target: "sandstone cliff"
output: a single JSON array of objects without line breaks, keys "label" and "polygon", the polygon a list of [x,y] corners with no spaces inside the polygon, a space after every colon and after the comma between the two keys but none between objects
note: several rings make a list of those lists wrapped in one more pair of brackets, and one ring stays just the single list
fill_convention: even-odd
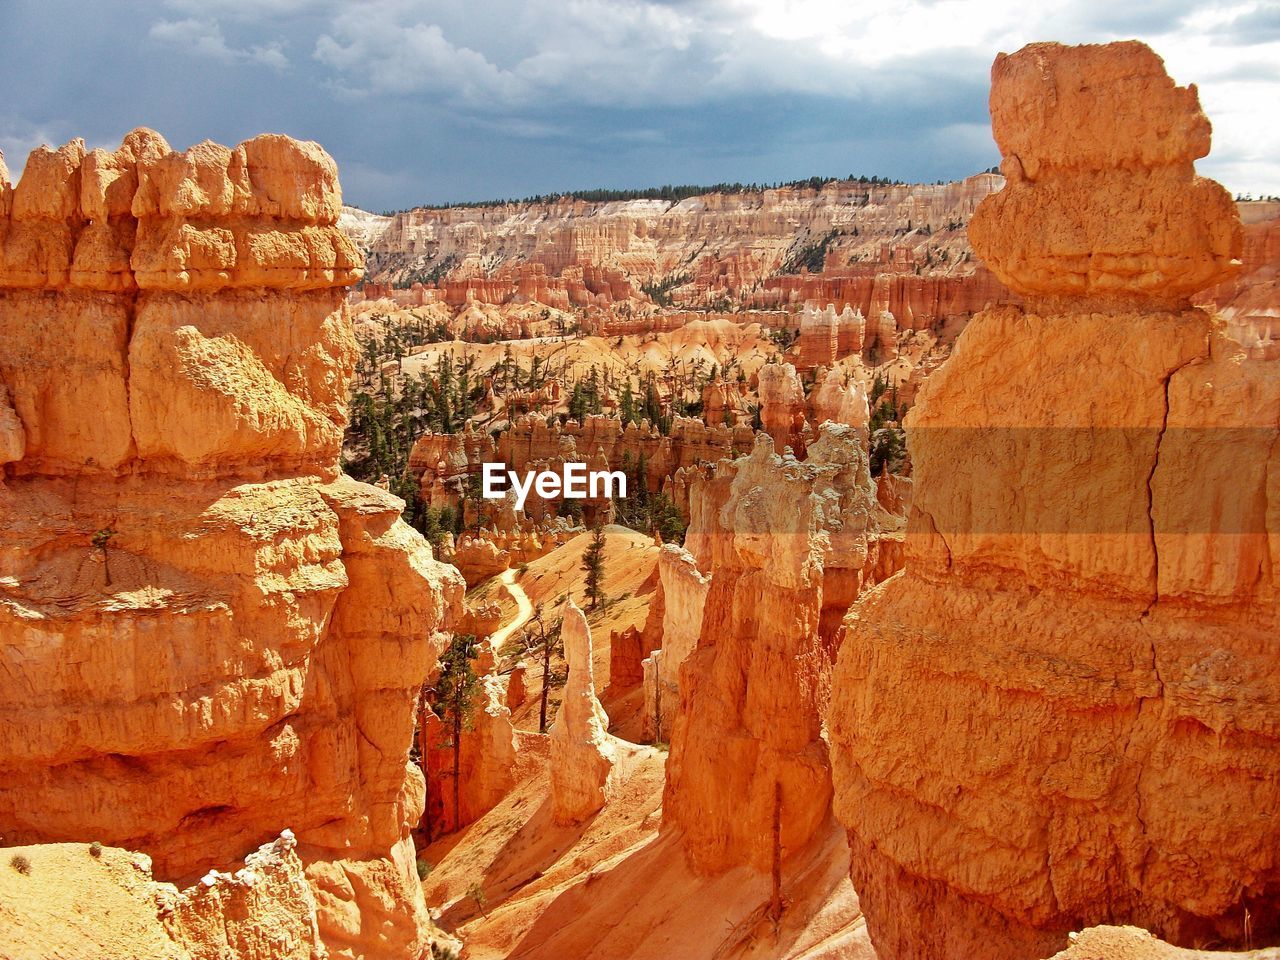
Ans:
[{"label": "sandstone cliff", "polygon": [[[976,270],[962,229],[979,202],[1002,185],[1000,176],[982,174],[949,184],[876,184],[853,180],[734,193],[710,193],[678,201],[646,200],[591,202],[569,198],[441,209],[419,208],[395,214],[380,230],[369,214],[350,214],[344,222],[370,252],[371,273],[376,281],[425,279],[439,282],[432,295],[457,305],[470,300],[499,303],[522,297],[560,308],[607,305],[630,299],[640,309],[654,298],[703,307],[720,299],[771,306],[827,296],[835,289],[811,285],[808,274],[824,271],[841,282],[834,299],[857,305],[882,287],[896,308],[931,319],[956,307],[970,313],[986,304],[982,297],[997,292],[988,275],[973,287],[978,297],[964,294]],[[918,275],[921,269],[950,281],[925,280],[916,291],[888,292],[895,276]]]},{"label": "sandstone cliff", "polygon": [[290,827],[317,900],[320,930],[332,956],[403,956],[424,948],[428,925],[408,835],[422,807],[422,778],[407,764],[417,689],[433,665],[460,598],[462,582],[399,517],[401,502],[382,491],[342,479],[337,468],[355,350],[342,289],[361,274],[361,255],[335,226],[341,204],[335,165],[319,146],[267,134],[231,149],[207,142],[177,153],[152,131],[137,130],[115,152],[85,151],[81,141],[34,152],[17,187],[0,180],[0,379],[9,402],[1,404],[0,585],[0,831],[8,842],[100,841],[149,853],[159,879],[190,881],[211,863],[226,863]]},{"label": "sandstone cliff", "polygon": [[994,63],[990,112],[1009,184],[976,212],[969,233],[983,261],[1027,302],[988,310],[970,321],[948,362],[926,381],[906,422],[915,478],[905,572],[865,596],[848,614],[829,711],[837,814],[849,830],[853,875],[878,951],[898,959],[1045,957],[1066,946],[1068,931],[1099,923],[1137,923],[1174,944],[1244,944],[1250,916],[1254,943],[1275,940],[1280,871],[1274,811],[1280,803],[1280,663],[1275,656],[1280,384],[1272,363],[1253,360],[1187,297],[1230,276],[1241,251],[1240,221],[1225,190],[1194,175],[1193,161],[1209,150],[1209,127],[1192,88],[1176,87],[1148,47],[1129,42],[1092,48],[1036,44]]}]

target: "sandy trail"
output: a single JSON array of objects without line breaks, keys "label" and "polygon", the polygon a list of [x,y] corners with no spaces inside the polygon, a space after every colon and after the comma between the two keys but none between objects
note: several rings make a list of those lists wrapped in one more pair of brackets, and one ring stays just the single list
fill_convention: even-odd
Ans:
[{"label": "sandy trail", "polygon": [[533,605],[521,585],[515,582],[517,571],[510,567],[500,575],[499,580],[517,603],[517,612],[512,620],[491,634],[488,641],[495,651],[499,650],[510,638],[528,622],[533,613]]}]

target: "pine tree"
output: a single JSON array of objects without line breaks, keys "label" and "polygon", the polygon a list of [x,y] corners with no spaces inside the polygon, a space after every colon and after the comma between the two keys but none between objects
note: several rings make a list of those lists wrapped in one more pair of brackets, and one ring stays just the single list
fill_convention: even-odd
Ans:
[{"label": "pine tree", "polygon": [[619,412],[623,429],[629,424],[637,421],[635,400],[629,376],[621,392]]},{"label": "pine tree", "polygon": [[460,812],[460,781],[461,735],[465,726],[469,725],[474,707],[474,695],[480,682],[472,663],[476,655],[477,638],[469,633],[455,636],[439,660],[439,673],[431,690],[433,713],[452,729],[453,770],[454,830],[458,829]]},{"label": "pine tree", "polygon": [[586,595],[590,600],[590,609],[595,610],[604,598],[602,581],[603,577],[605,538],[603,526],[597,522],[587,549],[584,553],[581,568],[587,574],[584,583]]},{"label": "pine tree", "polygon": [[[559,648],[562,622],[558,620],[549,625],[544,621],[543,606],[540,602],[535,607],[531,619],[537,628],[540,643],[543,670],[540,699],[539,732],[546,733],[549,694],[552,683],[551,660]],[[530,636],[526,634],[526,649],[531,651],[532,645]]]}]

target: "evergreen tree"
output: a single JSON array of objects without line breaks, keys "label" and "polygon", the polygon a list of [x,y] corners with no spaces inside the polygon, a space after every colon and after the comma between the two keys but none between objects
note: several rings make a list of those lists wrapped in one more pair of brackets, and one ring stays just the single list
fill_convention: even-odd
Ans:
[{"label": "evergreen tree", "polygon": [[481,681],[472,664],[477,652],[477,638],[472,634],[455,635],[439,661],[439,673],[431,689],[432,710],[452,731],[453,770],[454,830],[459,828],[461,735],[464,727],[469,727],[474,706],[474,695]]},{"label": "evergreen tree", "polygon": [[[541,651],[543,671],[540,698],[539,733],[546,733],[549,694],[552,683],[551,661],[554,653],[558,651],[560,644],[562,621],[558,620],[549,625],[545,622],[543,614],[543,605],[540,603],[535,606],[531,619],[537,628]],[[526,644],[527,649],[531,645],[527,635]]]},{"label": "evergreen tree", "polygon": [[584,584],[586,595],[590,600],[590,609],[595,610],[604,598],[603,579],[605,536],[603,526],[597,523],[593,531],[589,545],[583,556],[581,568],[586,575]]},{"label": "evergreen tree", "polygon": [[636,405],[629,376],[621,392],[619,407],[621,422],[624,429],[628,424],[637,422]]}]

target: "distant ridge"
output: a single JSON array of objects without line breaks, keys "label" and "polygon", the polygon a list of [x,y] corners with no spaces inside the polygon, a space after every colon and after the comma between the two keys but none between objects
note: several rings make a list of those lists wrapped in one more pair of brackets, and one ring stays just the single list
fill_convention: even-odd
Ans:
[{"label": "distant ridge", "polygon": [[[877,176],[851,176],[845,178],[816,176],[792,181],[768,183],[754,183],[728,182],[709,185],[686,184],[644,188],[620,189],[599,188],[529,196],[522,198],[511,198],[437,204],[423,204],[396,210],[383,210],[380,215],[391,216],[413,209],[440,210],[464,207],[484,208],[507,205],[549,203],[569,199],[590,202],[614,202],[634,200],[659,200],[676,202],[701,195],[718,194],[758,193],[773,189],[796,188],[820,189],[828,184],[840,182],[881,185],[904,185],[905,181]],[[997,166],[981,172],[999,173]]]}]

